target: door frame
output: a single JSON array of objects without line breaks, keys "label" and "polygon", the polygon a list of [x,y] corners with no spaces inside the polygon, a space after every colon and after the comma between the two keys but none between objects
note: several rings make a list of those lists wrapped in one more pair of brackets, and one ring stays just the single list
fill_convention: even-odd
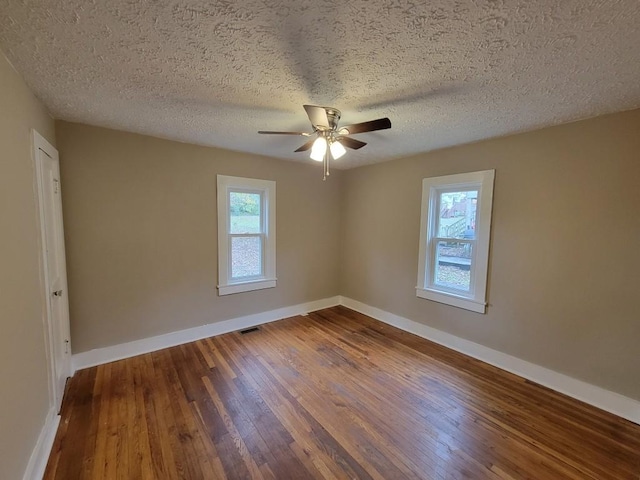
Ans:
[{"label": "door frame", "polygon": [[[49,381],[49,400],[50,406],[54,407],[57,414],[61,406],[64,392],[57,392],[56,373],[60,367],[63,373],[68,377],[72,376],[71,352],[66,356],[63,365],[57,365],[55,351],[53,325],[53,315],[51,304],[52,285],[50,285],[47,259],[48,253],[46,248],[47,246],[44,207],[44,196],[42,180],[42,161],[39,154],[40,150],[46,155],[59,163],[58,152],[47,140],[34,129],[31,130],[34,170],[34,187],[36,200],[37,226],[39,230],[40,263],[41,295],[44,305],[43,312],[43,321],[46,359]],[[64,251],[62,261],[64,268],[64,276],[63,289],[67,305],[64,309],[64,327],[63,337],[70,340],[68,298],[68,289],[66,271],[66,261]],[[69,341],[69,350],[71,345]]]}]

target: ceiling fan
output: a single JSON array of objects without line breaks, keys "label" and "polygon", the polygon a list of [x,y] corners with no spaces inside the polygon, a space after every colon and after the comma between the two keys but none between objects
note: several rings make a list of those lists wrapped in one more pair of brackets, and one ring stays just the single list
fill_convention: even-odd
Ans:
[{"label": "ceiling fan", "polygon": [[309,105],[303,105],[313,128],[313,133],[301,132],[259,131],[258,134],[270,134],[299,135],[309,137],[314,137],[294,151],[301,152],[311,149],[311,159],[324,162],[324,180],[329,174],[329,151],[333,159],[338,159],[346,153],[345,147],[356,150],[365,146],[367,143],[348,137],[351,135],[392,128],[390,118],[383,118],[341,127],[337,127],[342,113],[337,108]]}]

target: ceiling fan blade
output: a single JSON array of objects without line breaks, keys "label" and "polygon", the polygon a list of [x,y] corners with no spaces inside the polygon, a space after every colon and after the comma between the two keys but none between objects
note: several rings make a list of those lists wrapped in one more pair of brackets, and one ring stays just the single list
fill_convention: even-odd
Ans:
[{"label": "ceiling fan blade", "polygon": [[303,105],[306,111],[310,121],[314,128],[319,127],[330,128],[329,122],[325,108],[323,107],[311,105]]},{"label": "ceiling fan blade", "polygon": [[274,134],[289,135],[308,136],[312,135],[310,133],[302,132],[293,132],[273,131],[258,131],[259,134]]},{"label": "ceiling fan blade", "polygon": [[313,138],[294,151],[295,152],[299,152],[306,151],[312,148],[314,142],[317,139]]},{"label": "ceiling fan blade", "polygon": [[346,147],[352,149],[356,150],[365,146],[367,143],[354,139],[347,137],[340,137],[338,141]]},{"label": "ceiling fan blade", "polygon": [[385,117],[378,119],[346,126],[344,127],[340,127],[340,133],[344,130],[348,131],[348,134],[355,134],[387,129],[391,128],[391,123],[390,119]]}]

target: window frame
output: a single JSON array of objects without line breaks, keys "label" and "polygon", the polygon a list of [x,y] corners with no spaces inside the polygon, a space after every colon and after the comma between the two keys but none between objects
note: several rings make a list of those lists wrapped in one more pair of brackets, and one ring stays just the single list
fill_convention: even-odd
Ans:
[{"label": "window frame", "polygon": [[[276,181],[221,175],[217,175],[218,239],[218,292],[219,296],[275,287],[277,282],[276,273]],[[261,194],[261,232],[249,234],[231,233],[230,196],[232,192]],[[232,278],[232,241],[233,237],[258,237],[262,239],[262,273],[259,275],[236,278]]]},{"label": "window frame", "polygon": [[[484,314],[486,311],[486,291],[488,268],[493,192],[495,170],[481,171],[427,178],[423,179],[422,190],[418,276],[415,296]],[[448,237],[441,237],[437,235],[441,193],[466,191],[478,189],[476,216],[475,239],[455,239],[456,242],[472,245],[472,252],[470,270],[470,285],[468,293],[456,288],[436,284],[436,259],[438,243],[452,239]]]}]

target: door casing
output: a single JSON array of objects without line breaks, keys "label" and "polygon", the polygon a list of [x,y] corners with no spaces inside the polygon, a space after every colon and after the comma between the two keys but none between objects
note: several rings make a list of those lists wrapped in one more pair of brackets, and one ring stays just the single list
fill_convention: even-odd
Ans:
[{"label": "door casing", "polygon": [[[41,259],[40,257],[41,285],[44,302],[43,320],[44,322],[45,348],[48,364],[49,388],[50,405],[58,412],[61,406],[66,380],[71,374],[71,352],[68,295],[61,201],[61,193],[58,152],[49,142],[36,131],[32,129],[33,158],[35,166],[35,187],[40,235]],[[45,189],[45,162],[54,162],[54,171],[57,183],[54,201],[58,205],[53,205],[51,211],[56,212],[50,220],[55,223],[59,237],[55,243],[47,238],[47,197]],[[49,269],[50,255],[57,255],[58,280],[57,285],[53,285]],[[63,293],[54,296],[54,291]]]}]

